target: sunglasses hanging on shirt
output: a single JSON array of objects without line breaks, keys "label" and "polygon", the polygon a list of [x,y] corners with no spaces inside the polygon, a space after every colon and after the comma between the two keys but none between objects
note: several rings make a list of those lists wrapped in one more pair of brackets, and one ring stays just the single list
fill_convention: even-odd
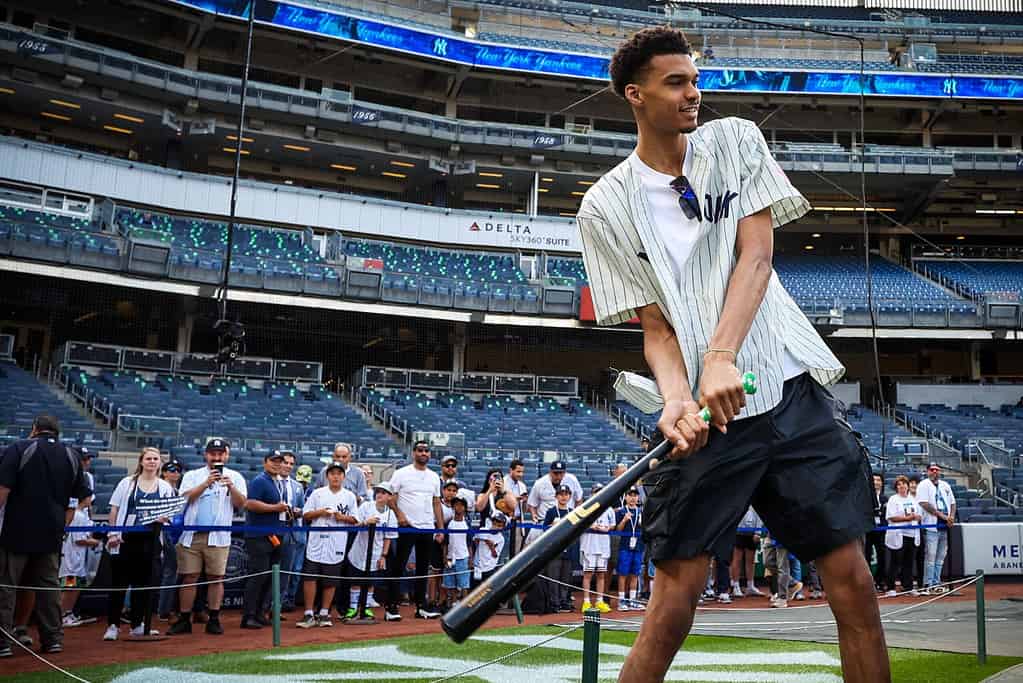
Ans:
[{"label": "sunglasses hanging on shirt", "polygon": [[670,184],[671,188],[680,194],[679,205],[687,219],[691,220],[700,218],[702,214],[696,194],[687,178],[683,175],[674,179]]}]

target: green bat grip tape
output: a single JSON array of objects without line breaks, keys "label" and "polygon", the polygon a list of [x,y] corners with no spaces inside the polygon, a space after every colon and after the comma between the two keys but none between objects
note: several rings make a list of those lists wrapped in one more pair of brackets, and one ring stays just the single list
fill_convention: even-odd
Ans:
[{"label": "green bat grip tape", "polygon": [[[743,388],[745,393],[749,395],[754,395],[757,391],[757,382],[755,374],[751,372],[745,372],[742,377]],[[706,422],[711,422],[711,414],[708,408],[705,407],[700,411],[699,416]]]}]

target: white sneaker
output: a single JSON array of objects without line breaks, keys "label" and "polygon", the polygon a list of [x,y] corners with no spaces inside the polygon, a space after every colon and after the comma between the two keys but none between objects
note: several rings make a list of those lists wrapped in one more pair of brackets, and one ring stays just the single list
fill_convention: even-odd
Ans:
[{"label": "white sneaker", "polygon": [[421,607],[417,609],[415,615],[417,618],[428,619],[426,620],[438,618],[442,615],[439,612],[433,611],[430,609]]},{"label": "white sneaker", "polygon": [[760,597],[764,596],[764,593],[754,586],[748,586],[745,592],[745,596],[756,597]]},{"label": "white sneaker", "polygon": [[[130,635],[133,637],[140,637],[146,635],[144,623],[130,629]],[[153,636],[159,635],[159,631],[155,629],[150,629],[147,635]]]},{"label": "white sneaker", "polygon": [[619,607],[619,611],[630,611],[631,609],[630,604],[628,600],[621,599],[618,601]]},{"label": "white sneaker", "polygon": [[798,601],[804,601],[806,598],[803,592],[804,591],[799,591],[794,595],[794,599]]},{"label": "white sneaker", "polygon": [[372,594],[367,597],[366,608],[377,608],[382,607],[374,598]]},{"label": "white sneaker", "polygon": [[109,625],[106,630],[103,637],[103,641],[117,641],[119,634],[119,627],[116,625]]},{"label": "white sneaker", "polygon": [[915,590],[911,590],[910,592],[910,596],[915,597],[919,597],[921,593],[919,591]]},{"label": "white sneaker", "polygon": [[733,585],[731,593],[732,597],[737,598],[741,598],[745,596],[742,590],[738,585]]},{"label": "white sneaker", "polygon": [[937,595],[943,594],[949,591],[945,586],[931,586],[930,589],[930,594]]},{"label": "white sneaker", "polygon": [[885,597],[889,597],[889,598],[897,596],[897,592],[894,590],[889,590],[885,593]]},{"label": "white sneaker", "polygon": [[645,611],[646,607],[643,603],[636,600],[630,600],[631,609],[638,611]]},{"label": "white sneaker", "polygon": [[775,608],[788,608],[787,600],[783,599],[778,599],[770,602],[770,607]]},{"label": "white sneaker", "polygon": [[76,627],[81,625],[81,621],[75,614],[71,613],[66,613],[62,618],[62,626],[65,628],[69,628]]},{"label": "white sneaker", "polygon": [[732,600],[728,592],[724,592],[717,595],[717,602],[724,604],[731,604]]},{"label": "white sneaker", "polygon": [[385,611],[385,621],[401,621],[402,618],[399,612],[395,611],[396,612]]}]

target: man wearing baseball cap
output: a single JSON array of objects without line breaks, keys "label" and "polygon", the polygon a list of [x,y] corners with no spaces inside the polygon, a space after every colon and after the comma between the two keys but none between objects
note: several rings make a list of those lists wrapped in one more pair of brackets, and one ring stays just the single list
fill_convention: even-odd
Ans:
[{"label": "man wearing baseball cap", "polygon": [[[222,580],[225,574],[231,541],[231,532],[227,530],[212,531],[184,531],[177,545],[177,561],[182,587],[179,594],[180,617],[167,632],[172,635],[191,633],[192,629],[190,609],[195,600],[196,589],[194,585],[204,571],[210,583],[208,589],[209,619],[205,628],[207,634],[218,635],[224,633],[219,614],[224,592]],[[229,442],[220,438],[212,438],[206,443],[204,467],[186,472],[181,480],[180,493],[186,500],[184,524],[189,525],[230,527],[235,509],[245,507],[247,491],[246,482],[238,472],[225,466],[229,453]]]},{"label": "man wearing baseball cap", "polygon": [[458,462],[456,456],[448,454],[441,459],[441,475],[442,482],[446,482],[453,481],[457,483],[459,489],[467,489],[468,487],[465,482],[458,478],[458,471],[457,473]]},{"label": "man wearing baseball cap", "polygon": [[[573,474],[567,472],[566,462],[558,460],[550,464],[548,474],[541,477],[536,480],[528,496],[526,504],[533,520],[538,522],[544,519],[547,511],[556,504],[556,490],[562,484],[567,485],[572,491],[572,499],[569,506],[573,508],[582,502],[583,492],[578,480]],[[532,542],[541,535],[539,529],[532,529],[526,539],[527,544]]]},{"label": "man wearing baseball cap", "polygon": [[276,450],[264,455],[264,471],[253,478],[248,488],[248,497],[245,503],[247,530],[244,534],[248,559],[247,569],[252,576],[246,582],[244,601],[244,613],[241,623],[242,629],[258,629],[270,624],[263,618],[262,608],[270,583],[270,575],[266,572],[275,564],[281,564],[281,541],[279,535],[251,529],[261,527],[275,527],[291,518],[294,509],[285,501],[284,483],[278,479],[284,454]]},{"label": "man wearing baseball cap", "polygon": [[[927,468],[927,477],[917,486],[916,500],[925,513],[920,523],[924,526],[924,547],[925,551],[923,585],[925,594],[946,592],[940,585],[943,564],[947,553],[948,541],[948,529],[954,525],[956,510],[956,502],[953,492],[947,482],[941,480],[941,466],[933,461]],[[927,528],[927,525],[937,525],[937,527]]]}]

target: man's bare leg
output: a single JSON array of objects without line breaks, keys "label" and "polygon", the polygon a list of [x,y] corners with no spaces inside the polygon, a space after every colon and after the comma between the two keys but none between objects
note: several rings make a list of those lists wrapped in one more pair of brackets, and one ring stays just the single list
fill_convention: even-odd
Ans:
[{"label": "man's bare leg", "polygon": [[873,579],[863,554],[860,540],[847,543],[815,561],[838,627],[843,676],[845,683],[885,683],[891,680],[888,654],[883,633]]},{"label": "man's bare leg", "polygon": [[656,564],[657,589],[651,596],[640,632],[625,662],[619,677],[619,683],[646,683],[663,680],[667,669],[691,628],[699,597],[704,588],[709,562],[707,554],[692,559],[663,561]]}]

